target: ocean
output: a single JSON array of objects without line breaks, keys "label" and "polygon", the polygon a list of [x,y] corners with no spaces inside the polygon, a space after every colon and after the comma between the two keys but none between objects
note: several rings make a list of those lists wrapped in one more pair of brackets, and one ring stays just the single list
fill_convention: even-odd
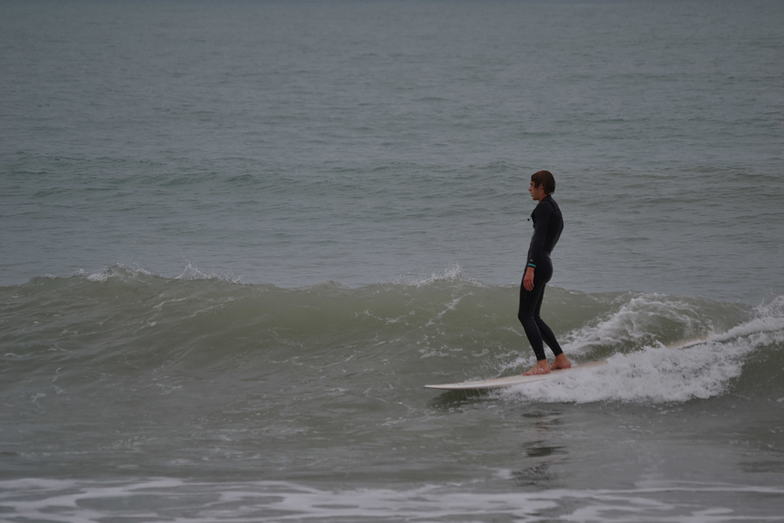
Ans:
[{"label": "ocean", "polygon": [[[695,522],[784,521],[784,248],[784,3],[776,0],[67,0],[3,0],[0,11],[0,522],[261,521]],[[554,171],[566,227],[553,254],[554,270],[542,313],[575,363],[607,359],[602,368],[486,394],[430,392],[424,384],[515,374],[534,363],[516,315],[519,284],[531,232],[529,174],[541,169]]]}]

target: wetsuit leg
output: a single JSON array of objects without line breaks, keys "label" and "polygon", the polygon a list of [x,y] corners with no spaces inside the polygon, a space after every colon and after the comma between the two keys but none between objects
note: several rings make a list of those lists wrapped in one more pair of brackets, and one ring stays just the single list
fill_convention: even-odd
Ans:
[{"label": "wetsuit leg", "polygon": [[541,335],[544,341],[550,348],[555,356],[559,356],[563,352],[554,335],[554,334],[547,324],[543,321],[537,311],[536,322],[538,327]]},{"label": "wetsuit leg", "polygon": [[534,280],[535,285],[532,291],[527,291],[521,283],[518,317],[534,352],[538,361],[545,360],[544,343],[548,345],[556,356],[562,353],[562,350],[549,326],[541,319],[540,312],[546,285],[552,275],[552,266],[548,263],[542,263],[537,268]]}]

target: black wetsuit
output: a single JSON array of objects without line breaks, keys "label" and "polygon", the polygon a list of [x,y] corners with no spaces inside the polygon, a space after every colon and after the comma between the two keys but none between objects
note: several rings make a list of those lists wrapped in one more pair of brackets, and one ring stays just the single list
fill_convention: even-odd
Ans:
[{"label": "black wetsuit", "polygon": [[518,316],[538,361],[546,359],[544,351],[543,342],[547,344],[556,356],[563,352],[552,331],[540,317],[540,312],[546,284],[552,278],[553,270],[550,254],[557,242],[563,229],[563,219],[560,209],[551,196],[548,195],[538,203],[531,215],[534,231],[527,256],[526,271],[529,266],[535,268],[534,279],[534,287],[532,291],[527,291],[521,283]]}]

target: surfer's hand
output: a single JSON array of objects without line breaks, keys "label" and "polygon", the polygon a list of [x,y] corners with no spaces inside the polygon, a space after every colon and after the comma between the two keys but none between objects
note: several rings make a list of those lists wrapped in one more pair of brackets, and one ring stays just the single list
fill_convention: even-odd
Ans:
[{"label": "surfer's hand", "polygon": [[534,286],[534,269],[531,267],[527,267],[524,274],[523,285],[525,289],[529,292],[533,290]]}]

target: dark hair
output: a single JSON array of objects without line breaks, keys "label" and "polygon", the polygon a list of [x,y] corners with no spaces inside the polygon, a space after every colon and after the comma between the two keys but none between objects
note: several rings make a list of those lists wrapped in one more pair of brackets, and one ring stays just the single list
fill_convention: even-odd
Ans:
[{"label": "dark hair", "polygon": [[541,170],[531,175],[531,181],[535,183],[533,184],[538,187],[543,186],[545,194],[549,194],[555,191],[555,180],[553,174],[549,171],[545,170]]}]

